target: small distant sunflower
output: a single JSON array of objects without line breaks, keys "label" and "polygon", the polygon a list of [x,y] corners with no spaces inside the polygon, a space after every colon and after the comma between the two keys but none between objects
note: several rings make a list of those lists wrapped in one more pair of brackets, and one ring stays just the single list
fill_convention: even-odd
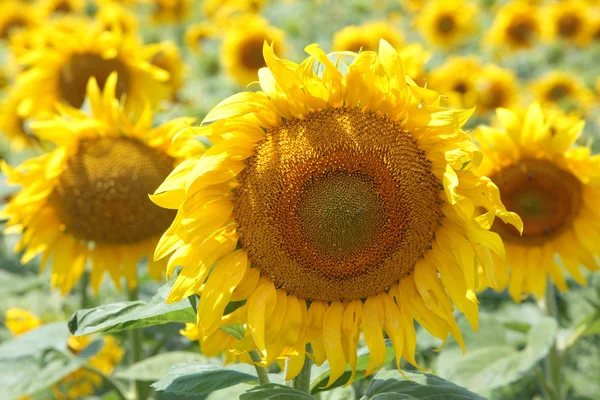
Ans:
[{"label": "small distant sunflower", "polygon": [[395,48],[400,50],[404,41],[402,33],[398,30],[392,27],[388,22],[381,21],[364,24],[359,26],[346,26],[334,35],[332,45],[334,51],[348,51],[357,52],[362,49],[364,51],[376,51],[379,46],[379,42],[382,38]]},{"label": "small distant sunflower", "polygon": [[148,47],[141,45],[137,38],[114,31],[106,31],[102,25],[89,19],[72,17],[66,22],[58,21],[34,33],[44,37],[43,45],[35,46],[20,57],[19,61],[27,65],[27,69],[18,76],[17,83],[26,93],[25,98],[20,107],[20,113],[25,116],[36,115],[46,112],[53,112],[57,103],[64,102],[78,109],[83,105],[88,80],[94,76],[102,89],[111,72],[118,72],[119,81],[116,89],[118,98],[125,94],[127,107],[144,104],[147,99],[153,104],[170,96],[169,86],[166,82],[169,78],[168,72],[151,64],[151,59],[155,54]]},{"label": "small distant sunflower", "polygon": [[184,71],[185,66],[178,46],[174,43],[170,41],[165,41],[149,46],[158,48],[151,51],[154,55],[150,60],[151,64],[169,73],[169,78],[166,82],[170,87],[170,91],[172,94],[174,101],[177,97],[177,93],[183,85]]},{"label": "small distant sunflower", "polygon": [[[100,388],[103,382],[99,375],[84,368],[80,368],[63,378],[59,382],[52,386],[52,391],[57,399],[74,400],[93,394],[96,388]],[[87,361],[87,365],[107,375],[111,374],[123,357],[125,352],[115,337],[105,334],[101,339],[103,343],[101,348]],[[42,325],[41,321],[32,313],[27,310],[18,308],[11,308],[5,313],[6,326],[15,337],[30,331]],[[81,352],[91,344],[93,338],[89,336],[70,336],[66,344],[69,351],[75,355]]]},{"label": "small distant sunflower", "polygon": [[41,22],[33,6],[29,5],[17,0],[7,0],[2,2],[0,16],[0,40],[4,40],[8,39],[16,32],[23,30],[27,30],[38,26]]},{"label": "small distant sunflower", "polygon": [[7,138],[10,143],[13,150],[20,151],[27,147],[31,147],[34,143],[38,143],[37,139],[26,131],[26,121],[18,114],[18,107],[22,100],[20,93],[15,90],[11,90],[7,96],[0,101],[0,133]]},{"label": "small distant sunflower", "polygon": [[[89,259],[91,266],[91,287],[97,292],[104,273],[108,271],[117,288],[121,288],[121,278],[125,277],[130,288],[137,285],[136,266],[139,261],[151,253],[161,235],[174,218],[174,213],[157,207],[147,198],[184,158],[203,153],[203,146],[197,141],[180,134],[178,142],[172,143],[173,137],[192,120],[183,117],[152,129],[152,114],[148,106],[139,119],[130,118],[120,107],[115,95],[117,88],[117,77],[114,72],[108,77],[103,95],[94,79],[88,84],[88,97],[91,107],[91,116],[68,106],[60,106],[61,113],[50,120],[32,123],[32,128],[37,137],[58,145],[53,151],[26,161],[16,168],[2,165],[10,183],[22,186],[3,210],[2,217],[9,219],[4,232],[24,234],[15,250],[24,252],[21,260],[25,263],[41,253],[43,269],[52,257],[51,286],[60,288],[63,294],[68,293],[81,276]],[[164,265],[149,261],[149,273],[156,279],[161,279]]]},{"label": "small distant sunflower", "polygon": [[593,94],[583,83],[579,77],[571,73],[558,71],[553,71],[534,81],[530,85],[530,89],[536,99],[544,106],[561,106],[567,109],[577,109],[581,111],[585,111],[593,101]]},{"label": "small distant sunflower", "polygon": [[480,61],[477,57],[451,57],[443,64],[437,67],[432,70],[429,77],[428,86],[447,97],[442,101],[453,107],[462,107],[471,108],[476,104],[477,96],[476,83],[482,68]]},{"label": "small distant sunflower", "polygon": [[431,57],[431,53],[425,50],[421,44],[411,44],[399,49],[399,54],[404,66],[406,75],[412,78],[418,85],[423,87],[427,82],[427,74],[425,70],[425,66]]},{"label": "small distant sunflower", "polygon": [[212,38],[216,35],[218,30],[217,26],[211,23],[205,22],[201,22],[190,25],[186,28],[185,37],[185,43],[188,48],[194,52],[198,53],[202,53],[203,43],[204,41]]},{"label": "small distant sunflower", "polygon": [[44,18],[46,18],[62,14],[72,14],[81,13],[85,8],[86,4],[86,0],[40,0],[35,3],[36,8]]},{"label": "small distant sunflower", "polygon": [[274,43],[276,53],[282,55],[285,50],[285,33],[280,29],[270,26],[267,21],[258,16],[247,15],[236,20],[233,25],[225,34],[223,41],[221,53],[221,61],[227,73],[237,81],[240,86],[245,86],[254,81],[257,81],[259,69],[265,66],[265,62],[262,56],[262,47],[264,42]]},{"label": "small distant sunflower", "polygon": [[[435,336],[445,341],[449,333],[464,344],[453,314],[453,303],[477,329],[476,261],[491,269],[493,257],[505,256],[499,236],[483,227],[497,216],[520,227],[520,220],[502,206],[497,188],[486,178],[473,174],[481,156],[461,128],[472,112],[439,107],[439,94],[416,86],[404,73],[402,62],[394,48],[382,39],[379,53],[368,51],[352,55],[345,76],[315,43],[305,49],[311,56],[299,64],[276,57],[272,47],[265,43],[264,56],[268,67],[259,71],[261,91],[238,93],[222,102],[205,117],[207,125],[194,130],[215,143],[203,156],[170,175],[151,198],[161,206],[178,210],[176,219],[157,244],[156,260],[170,256],[167,276],[173,275],[175,265],[182,268],[166,301],[175,302],[199,292],[198,322],[199,336],[207,338],[225,324],[246,324],[245,336],[235,347],[239,353],[258,348],[267,365],[279,358],[291,358],[285,379],[296,377],[304,364],[306,344],[311,343],[311,356],[318,365],[329,359],[331,384],[345,372],[347,363],[355,372],[357,345],[361,331],[371,352],[367,375],[382,367],[385,357],[384,330],[394,346],[398,367],[402,356],[415,365],[415,319]],[[225,311],[228,302],[246,302],[230,314]],[[475,218],[478,208],[489,210],[484,217]]]},{"label": "small distant sunflower", "polygon": [[194,323],[186,323],[185,329],[180,330],[180,334],[192,341],[199,341],[201,352],[208,357],[215,357],[221,354],[225,355],[225,365],[232,363],[242,363],[253,364],[252,360],[247,353],[238,354],[235,350],[235,347],[238,341],[237,339],[221,330],[217,330],[204,338],[199,332],[198,325]]},{"label": "small distant sunflower", "polygon": [[476,111],[480,114],[485,114],[498,108],[508,108],[512,107],[518,102],[519,96],[519,89],[517,77],[513,71],[509,69],[504,69],[492,64],[483,66],[476,81]]},{"label": "small distant sunflower", "polygon": [[231,21],[229,19],[247,15],[257,14],[266,4],[268,0],[204,0],[202,5],[202,9],[205,16],[206,16],[214,22],[222,25],[226,25]]},{"label": "small distant sunflower", "polygon": [[544,19],[544,31],[545,35],[548,40],[563,40],[579,46],[585,46],[589,43],[590,37],[590,11],[589,7],[580,1],[569,0],[553,3],[547,6],[547,18]]},{"label": "small distant sunflower", "polygon": [[500,190],[501,196],[508,209],[515,212],[522,218],[524,225],[522,235],[510,226],[493,223],[492,229],[502,237],[506,247],[507,258],[510,269],[499,264],[496,270],[496,281],[500,290],[506,286],[513,299],[520,302],[524,295],[534,294],[538,298],[543,298],[548,274],[560,290],[566,290],[567,286],[562,269],[556,262],[554,255],[559,255],[563,265],[577,282],[585,286],[585,280],[579,268],[581,264],[591,271],[599,268],[595,258],[600,254],[600,213],[597,206],[600,196],[600,155],[592,156],[589,147],[572,147],[584,127],[584,121],[556,110],[543,110],[535,103],[523,112],[514,112],[500,108],[497,113],[501,128],[481,127],[477,129],[476,136],[482,147],[485,161],[480,168],[480,172],[489,176]]},{"label": "small distant sunflower", "polygon": [[96,18],[104,27],[104,29],[113,31],[116,30],[126,35],[134,35],[138,30],[138,21],[135,15],[130,10],[118,3],[106,3],[99,8],[96,14]]},{"label": "small distant sunflower", "polygon": [[524,0],[513,0],[500,8],[488,33],[487,40],[496,45],[502,46],[512,50],[518,50],[531,48],[538,43],[542,32],[542,19],[538,7]]},{"label": "small distant sunflower", "polygon": [[153,7],[152,16],[152,20],[156,23],[162,24],[167,23],[179,23],[188,18],[193,10],[193,0],[149,0]]},{"label": "small distant sunflower", "polygon": [[435,0],[427,3],[422,11],[417,18],[417,26],[427,41],[434,45],[445,48],[451,48],[462,44],[468,36],[473,34],[477,27],[477,19],[478,7],[472,2],[461,0]]}]

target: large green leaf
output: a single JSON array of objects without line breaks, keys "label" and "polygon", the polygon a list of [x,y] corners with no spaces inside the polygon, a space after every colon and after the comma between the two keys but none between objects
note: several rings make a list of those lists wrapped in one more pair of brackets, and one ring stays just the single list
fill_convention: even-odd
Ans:
[{"label": "large green leaf", "polygon": [[165,377],[168,373],[170,368],[176,364],[189,363],[206,363],[210,360],[206,356],[196,353],[180,351],[174,351],[159,354],[136,363],[123,370],[117,372],[116,377],[123,379],[128,379],[146,381],[157,381]]},{"label": "large green leaf", "polygon": [[557,330],[557,324],[553,319],[544,317],[539,320],[536,325],[530,327],[524,337],[525,347],[520,350],[511,345],[505,325],[496,318],[489,315],[482,315],[480,323],[481,329],[479,333],[475,334],[471,331],[464,320],[460,321],[459,325],[464,334],[467,352],[463,355],[458,345],[454,342],[449,343],[440,353],[436,364],[438,374],[446,379],[476,392],[484,394],[495,388],[510,384],[529,372],[548,352],[554,342]]},{"label": "large green leaf", "polygon": [[306,393],[281,384],[270,383],[252,388],[240,396],[240,400],[266,400],[270,399],[301,400],[315,400],[312,396]]},{"label": "large green leaf", "polygon": [[170,368],[166,376],[152,385],[156,391],[163,392],[186,396],[195,396],[199,399],[203,399],[211,393],[217,390],[233,386],[245,382],[257,380],[256,376],[247,372],[247,366],[239,365],[226,368],[222,368],[216,365],[196,363],[185,363],[176,365]]},{"label": "large green leaf", "polygon": [[170,290],[169,285],[164,285],[159,290],[157,294],[147,303],[143,301],[121,302],[78,311],[69,319],[69,330],[76,335],[85,335],[102,332],[114,332],[129,329],[159,325],[171,322],[193,322],[197,319],[188,299],[170,305],[165,302]]},{"label": "large green leaf", "polygon": [[427,374],[405,373],[408,380],[395,370],[381,372],[376,374],[365,395],[360,400],[409,399],[426,399],[431,400],[435,399],[444,400],[485,400],[484,398],[464,388],[433,375]]},{"label": "large green leaf", "polygon": [[39,355],[45,350],[52,348],[62,351],[67,349],[67,342],[70,335],[66,323],[64,321],[58,322],[50,323],[29,331],[10,340],[0,344],[0,360],[13,359],[28,356]]},{"label": "large green leaf", "polygon": [[[322,365],[314,369],[313,372],[315,376],[311,383],[311,392],[316,393],[325,390],[329,390],[343,385],[347,382],[351,375],[351,371],[349,367],[347,367],[346,372],[331,385],[326,389],[323,388],[328,382],[330,374],[330,367],[327,361]],[[369,350],[366,346],[358,350],[358,354],[356,372],[354,381],[362,380],[365,376],[363,371],[367,369],[370,354]],[[384,365],[392,361],[395,356],[395,353],[390,341],[386,339],[386,356]]]}]

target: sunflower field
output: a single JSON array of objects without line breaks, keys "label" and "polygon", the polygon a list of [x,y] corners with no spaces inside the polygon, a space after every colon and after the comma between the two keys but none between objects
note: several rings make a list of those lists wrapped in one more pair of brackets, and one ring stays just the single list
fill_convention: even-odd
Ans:
[{"label": "sunflower field", "polygon": [[0,400],[185,400],[385,400],[600,400],[600,75],[600,0],[0,0]]}]

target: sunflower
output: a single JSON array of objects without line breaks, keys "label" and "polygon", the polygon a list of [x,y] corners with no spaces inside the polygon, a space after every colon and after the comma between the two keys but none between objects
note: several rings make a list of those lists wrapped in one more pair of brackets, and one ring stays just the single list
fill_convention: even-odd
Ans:
[{"label": "sunflower", "polygon": [[176,24],[181,22],[188,18],[193,10],[193,0],[149,0],[153,7],[152,15],[152,19],[155,23],[162,24],[169,23]]},{"label": "sunflower", "polygon": [[562,106],[568,109],[577,109],[584,112],[593,102],[593,93],[586,87],[578,76],[567,72],[553,71],[536,80],[531,82],[530,86],[530,90],[538,101],[544,106]]},{"label": "sunflower", "polygon": [[[147,197],[183,158],[203,153],[203,145],[187,136],[179,136],[178,142],[172,143],[173,137],[191,120],[182,118],[152,129],[152,115],[149,105],[138,119],[131,118],[120,107],[115,95],[118,84],[116,73],[112,73],[107,80],[103,95],[94,79],[90,79],[87,93],[93,115],[88,115],[72,107],[60,106],[61,113],[50,120],[32,123],[32,128],[37,136],[58,145],[53,151],[26,161],[15,169],[3,164],[3,169],[10,183],[22,186],[3,210],[2,217],[8,218],[5,233],[24,233],[15,250],[24,252],[21,261],[25,263],[41,253],[43,269],[53,255],[51,285],[59,288],[63,294],[68,293],[83,273],[87,260],[91,265],[91,286],[97,292],[104,273],[108,271],[117,288],[121,288],[121,278],[125,277],[130,288],[137,285],[136,268],[138,261],[151,253],[160,236],[173,220],[174,213],[155,206]],[[155,279],[161,279],[163,268],[161,263],[149,262],[149,272]]]},{"label": "sunflower", "polygon": [[7,138],[11,145],[11,148],[16,151],[20,151],[25,148],[30,147],[38,142],[36,138],[27,132],[25,120],[21,117],[19,115],[17,110],[22,98],[17,90],[11,90],[8,95],[0,101],[0,133]]},{"label": "sunflower", "polygon": [[39,11],[44,19],[45,18],[62,14],[71,14],[81,13],[85,8],[86,4],[85,0],[40,0],[36,2],[36,7]]},{"label": "sunflower", "polygon": [[514,72],[509,69],[504,69],[492,64],[482,66],[482,68],[476,81],[476,111],[480,114],[485,114],[498,108],[509,108],[513,106],[517,103],[519,96],[519,90],[517,78]]},{"label": "sunflower", "polygon": [[168,72],[170,77],[166,83],[170,86],[173,101],[177,98],[177,93],[183,85],[184,71],[185,66],[183,62],[179,48],[176,44],[170,41],[163,41],[149,47],[156,47],[156,49],[152,49],[153,56],[150,62],[152,65]]},{"label": "sunflower", "polygon": [[419,86],[424,86],[427,82],[427,74],[425,70],[425,66],[431,57],[431,53],[425,50],[421,44],[410,44],[398,50],[399,54],[404,66],[406,75],[411,77]]},{"label": "sunflower", "polygon": [[418,16],[416,21],[418,29],[428,42],[437,46],[445,48],[451,48],[463,44],[466,38],[475,32],[476,26],[478,8],[474,3],[463,0],[435,0],[427,3],[422,11]]},{"label": "sunflower", "polygon": [[0,13],[0,40],[4,39],[8,39],[17,31],[30,29],[39,25],[40,21],[37,14],[34,10],[33,6],[23,3],[17,0],[7,0],[2,2],[2,10]]},{"label": "sunflower", "polygon": [[599,269],[595,256],[600,255],[600,216],[597,205],[600,198],[600,156],[591,156],[588,147],[573,147],[583,128],[584,122],[577,117],[564,114],[557,110],[542,110],[539,104],[535,103],[523,111],[515,112],[504,109],[497,110],[500,127],[494,128],[485,126],[477,129],[476,136],[481,145],[486,160],[480,168],[481,174],[487,174],[500,189],[503,200],[508,208],[520,215],[524,223],[522,236],[510,226],[494,224],[492,229],[504,239],[510,270],[499,266],[496,270],[496,281],[501,289],[506,286],[513,299],[517,301],[532,293],[538,298],[543,298],[548,275],[560,290],[567,290],[563,269],[557,264],[554,255],[558,253],[563,266],[578,283],[585,285],[585,279],[580,270],[580,264],[591,270]]},{"label": "sunflower", "polygon": [[555,40],[560,39],[579,46],[585,46],[589,43],[590,37],[590,11],[588,6],[578,1],[569,0],[550,4],[547,8],[547,18],[544,18],[543,32],[548,40]]},{"label": "sunflower", "polygon": [[150,61],[155,54],[147,46],[142,46],[136,37],[128,36],[116,31],[106,31],[102,23],[84,18],[71,17],[59,20],[35,32],[35,36],[43,36],[39,44],[35,45],[19,57],[19,61],[29,67],[18,76],[16,84],[27,94],[19,109],[21,115],[25,116],[38,115],[42,113],[53,112],[57,103],[64,102],[78,109],[84,104],[86,85],[90,77],[94,77],[102,88],[107,78],[113,71],[119,74],[117,89],[117,96],[126,95],[126,103],[127,107],[142,104],[149,98],[153,105],[171,95],[168,84],[169,75],[167,71],[152,65]]},{"label": "sunflower", "polygon": [[251,358],[247,353],[237,354],[234,349],[238,340],[232,336],[220,330],[217,330],[204,338],[199,332],[198,325],[194,323],[185,323],[185,329],[180,330],[180,334],[192,341],[199,341],[201,352],[208,357],[216,357],[222,354],[225,356],[225,365],[232,363],[242,363],[253,364]]},{"label": "sunflower", "polygon": [[[238,353],[258,348],[267,365],[279,358],[290,358],[286,379],[296,376],[304,364],[306,344],[311,343],[311,356],[319,366],[327,358],[331,367],[330,385],[345,371],[347,362],[355,372],[357,342],[361,331],[371,352],[368,375],[382,366],[385,356],[384,330],[392,341],[399,365],[402,356],[414,365],[415,337],[414,319],[443,341],[450,332],[462,345],[462,338],[453,315],[453,304],[465,314],[476,330],[478,310],[475,294],[476,258],[487,268],[492,268],[492,258],[505,256],[500,237],[484,228],[497,216],[520,227],[520,220],[501,205],[497,188],[486,178],[478,177],[473,172],[481,157],[461,128],[472,111],[440,108],[438,93],[418,87],[404,73],[402,62],[394,48],[382,39],[379,52],[344,53],[352,59],[344,76],[316,43],[305,48],[311,56],[299,64],[277,58],[272,47],[265,43],[264,56],[267,67],[259,71],[261,91],[239,93],[218,104],[203,121],[210,124],[195,129],[196,133],[211,138],[214,144],[204,155],[169,176],[151,198],[161,206],[178,210],[176,218],[159,242],[154,256],[157,261],[170,255],[166,276],[172,275],[175,266],[183,266],[166,301],[174,302],[200,291],[197,326],[201,337],[208,337],[224,324],[246,324],[245,337],[235,346]],[[246,302],[234,311],[226,314],[228,301]],[[474,213],[481,206],[490,212],[476,219]]]},{"label": "sunflower", "polygon": [[524,0],[514,0],[501,7],[496,16],[487,36],[487,40],[496,45],[503,46],[511,50],[518,50],[532,48],[538,41],[542,31],[542,20],[538,7]]},{"label": "sunflower", "polygon": [[[80,368],[63,378],[51,388],[56,399],[79,399],[93,394],[96,388],[102,387],[102,379],[99,375],[84,368]],[[99,350],[87,361],[87,365],[109,376],[124,356],[124,350],[114,336],[106,335],[101,338],[103,343]],[[18,308],[11,308],[5,314],[6,326],[14,336],[21,335],[42,325],[41,321],[32,313],[27,310]],[[87,348],[93,341],[91,336],[70,336],[66,344],[69,351],[75,355]]]},{"label": "sunflower", "polygon": [[192,51],[196,53],[201,53],[203,47],[204,41],[213,38],[217,33],[218,29],[216,25],[206,22],[200,22],[188,26],[186,29],[184,40],[187,47]]},{"label": "sunflower", "polygon": [[103,26],[107,30],[119,30],[122,34],[129,35],[135,34],[138,30],[138,22],[136,17],[130,10],[118,3],[106,3],[99,8],[96,14],[96,18]]},{"label": "sunflower", "polygon": [[360,50],[377,51],[380,39],[384,39],[394,47],[400,49],[404,41],[402,33],[393,27],[388,22],[382,21],[364,24],[359,26],[346,26],[335,34],[333,38],[332,45],[334,51],[346,51],[359,52]]},{"label": "sunflower", "polygon": [[225,26],[230,23],[231,18],[241,17],[239,16],[256,14],[264,7],[268,0],[204,0],[202,5],[202,9],[205,16],[217,23]]},{"label": "sunflower", "polygon": [[468,57],[451,57],[443,64],[431,70],[428,86],[440,93],[448,97],[442,100],[453,107],[472,107],[476,104],[477,96],[477,87],[476,83],[478,79],[482,69],[480,61],[477,57],[470,56]]},{"label": "sunflower", "polygon": [[223,41],[221,55],[221,62],[228,74],[237,81],[240,86],[245,86],[258,79],[258,70],[266,65],[262,57],[262,46],[264,42],[274,43],[277,54],[281,55],[285,50],[285,33],[281,30],[271,26],[262,18],[258,16],[247,15],[236,20],[233,25],[225,34]]}]

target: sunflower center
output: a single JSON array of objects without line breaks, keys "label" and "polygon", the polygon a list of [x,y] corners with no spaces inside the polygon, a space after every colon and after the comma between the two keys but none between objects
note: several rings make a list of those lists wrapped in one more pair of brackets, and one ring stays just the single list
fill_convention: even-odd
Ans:
[{"label": "sunflower center", "polygon": [[579,31],[581,25],[581,21],[577,14],[566,14],[558,20],[557,26],[558,24],[557,29],[560,36],[564,38],[570,38],[577,35]]},{"label": "sunflower center", "polygon": [[107,79],[112,72],[117,72],[118,76],[118,80],[116,90],[116,94],[118,98],[127,93],[130,83],[128,71],[118,58],[109,59],[104,59],[101,55],[86,53],[81,54],[73,54],[61,69],[59,77],[59,91],[61,98],[75,108],[79,108],[83,105],[86,94],[86,89],[88,81],[91,77],[95,77],[100,89],[103,89]]},{"label": "sunflower center", "polygon": [[580,207],[581,185],[578,179],[569,172],[561,169],[549,161],[541,160],[526,159],[505,168],[491,176],[492,181],[499,187],[503,202],[508,210],[515,212],[522,218],[524,225],[523,236],[519,237],[518,231],[510,225],[501,223],[494,223],[493,229],[497,232],[506,240],[512,240],[527,244],[540,244],[557,236],[570,226],[571,222],[578,212]]},{"label": "sunflower center", "polygon": [[466,83],[464,82],[457,82],[453,87],[453,91],[454,91],[460,94],[464,94],[467,93],[468,89],[468,87]]},{"label": "sunflower center", "polygon": [[506,104],[507,98],[507,94],[503,85],[497,82],[491,82],[488,86],[481,97],[480,102],[483,106],[485,108],[489,110],[494,110]]},{"label": "sunflower center", "polygon": [[68,233],[79,239],[112,244],[125,244],[134,243],[157,236],[168,228],[174,217],[173,211],[160,208],[152,203],[148,197],[162,182],[173,169],[173,158],[134,139],[120,137],[114,138],[86,139],[80,142],[77,153],[69,158],[49,201],[56,210]]},{"label": "sunflower center", "polygon": [[569,86],[565,84],[560,83],[555,85],[549,90],[548,95],[549,100],[556,102],[560,101],[568,95],[570,91],[570,87]]},{"label": "sunflower center", "polygon": [[451,15],[442,15],[438,20],[438,31],[443,34],[448,34],[454,31],[456,27],[456,23],[454,17]]},{"label": "sunflower center", "polygon": [[18,30],[27,26],[27,21],[20,17],[15,16],[14,19],[4,25],[0,30],[0,39],[8,39],[12,33]]},{"label": "sunflower center", "polygon": [[264,40],[264,38],[249,38],[246,42],[241,48],[240,55],[240,59],[243,66],[249,69],[256,70],[266,66],[263,56],[262,51]]},{"label": "sunflower center", "polygon": [[528,45],[531,41],[534,35],[535,28],[530,21],[515,21],[510,24],[507,30],[508,35],[512,40],[518,44],[523,45]]},{"label": "sunflower center", "polygon": [[236,192],[234,212],[242,245],[248,250],[252,264],[262,270],[277,286],[306,299],[330,301],[338,299],[359,299],[380,293],[411,272],[430,244],[440,223],[441,214],[440,183],[432,173],[430,163],[411,135],[398,124],[376,114],[355,108],[341,108],[313,112],[303,119],[290,120],[267,131],[267,138],[258,148],[239,177],[239,185]]}]

